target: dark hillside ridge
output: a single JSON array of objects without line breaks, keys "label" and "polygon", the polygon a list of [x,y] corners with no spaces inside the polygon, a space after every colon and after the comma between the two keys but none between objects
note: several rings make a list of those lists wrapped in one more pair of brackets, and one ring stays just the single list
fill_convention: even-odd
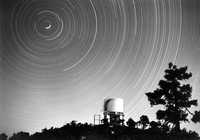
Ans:
[{"label": "dark hillside ridge", "polygon": [[[34,133],[36,134],[29,135],[29,133],[24,132],[20,132],[16,134],[12,134],[14,135],[7,140],[199,140],[200,140],[200,138],[196,132],[190,131],[188,132],[184,129],[182,130],[178,133],[167,133],[163,131],[157,129],[157,130],[149,128],[150,129],[143,130],[136,128],[131,128],[127,126],[119,126],[113,127],[102,125],[93,125],[85,123],[86,124],[77,123],[79,124],[75,124],[69,123],[71,124],[67,124],[60,128],[56,128],[44,129],[40,132]],[[1,140],[5,140],[7,139],[0,139]]]}]

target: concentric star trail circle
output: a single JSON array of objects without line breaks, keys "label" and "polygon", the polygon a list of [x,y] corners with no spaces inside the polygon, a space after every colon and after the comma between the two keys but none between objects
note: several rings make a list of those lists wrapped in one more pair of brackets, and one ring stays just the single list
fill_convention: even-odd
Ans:
[{"label": "concentric star trail circle", "polygon": [[89,0],[86,4],[84,1],[85,7],[81,7],[79,2],[72,2],[63,0],[58,2],[51,0],[50,1],[44,0],[31,0],[29,1],[21,1],[16,4],[10,16],[9,32],[11,33],[12,39],[12,43],[15,47],[9,50],[13,57],[14,61],[18,61],[17,66],[16,63],[11,63],[11,65],[20,71],[29,75],[27,72],[27,68],[31,68],[36,69],[29,74],[36,75],[37,70],[41,70],[42,67],[44,70],[57,69],[66,71],[71,69],[80,63],[88,54],[93,47],[94,47],[95,37],[97,33],[97,21],[94,7]]},{"label": "concentric star trail circle", "polygon": [[[36,87],[41,88],[50,87],[54,84],[55,88],[65,88],[74,89],[77,84],[81,87],[80,91],[87,92],[85,91],[101,88],[103,93],[99,93],[102,98],[113,95],[124,96],[130,96],[130,90],[138,91],[145,89],[153,79],[162,69],[165,64],[176,59],[180,45],[181,31],[181,1],[172,2],[154,0],[147,5],[143,5],[142,1],[132,0],[120,1],[109,0],[105,2],[93,0],[80,1],[64,0],[59,1],[47,0],[26,0],[18,1],[12,8],[12,12],[7,15],[7,21],[8,25],[5,25],[5,38],[11,36],[10,41],[5,41],[6,47],[4,55],[6,64],[13,77],[11,78],[28,87]],[[135,93],[130,97],[134,99],[140,98],[140,94]],[[88,97],[93,93],[89,92]],[[173,10],[177,12],[169,12]]]}]

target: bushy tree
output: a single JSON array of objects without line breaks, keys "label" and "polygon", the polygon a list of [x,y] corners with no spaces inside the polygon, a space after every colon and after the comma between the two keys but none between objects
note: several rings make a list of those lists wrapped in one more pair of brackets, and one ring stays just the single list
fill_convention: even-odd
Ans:
[{"label": "bushy tree", "polygon": [[139,125],[141,125],[143,130],[147,127],[149,123],[149,119],[148,116],[144,115],[143,114],[140,118],[139,123],[138,121]]},{"label": "bushy tree", "polygon": [[31,135],[27,132],[19,132],[15,134],[13,134],[13,136],[8,139],[10,140],[28,140],[30,136]]},{"label": "bushy tree", "polygon": [[0,136],[0,140],[7,140],[8,136],[4,133],[1,133]]},{"label": "bushy tree", "polygon": [[195,123],[200,123],[200,111],[195,111],[195,113],[192,113],[193,116],[191,120]]},{"label": "bushy tree", "polygon": [[131,118],[130,117],[126,123],[129,128],[135,128],[136,124],[136,122]]},{"label": "bushy tree", "polygon": [[194,115],[192,120],[198,122],[200,121],[198,112],[194,113],[194,114],[189,111],[190,106],[197,106],[197,100],[191,99],[192,88],[189,83],[188,85],[185,81],[192,77],[192,73],[186,71],[188,70],[187,66],[178,68],[177,66],[171,63],[169,63],[169,67],[165,70],[164,79],[159,81],[159,88],[158,88],[152,92],[150,92],[146,93],[147,96],[151,106],[158,105],[163,105],[165,109],[161,110],[158,110],[156,114],[157,115],[157,119],[162,121],[163,125],[167,126],[171,123],[171,129],[175,130],[176,132],[181,130],[180,129],[180,122],[190,121],[188,119],[188,114],[192,114]]}]

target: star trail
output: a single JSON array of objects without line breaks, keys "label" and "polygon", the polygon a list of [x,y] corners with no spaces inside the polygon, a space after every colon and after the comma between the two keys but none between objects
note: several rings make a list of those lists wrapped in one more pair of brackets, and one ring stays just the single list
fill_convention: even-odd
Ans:
[{"label": "star trail", "polygon": [[126,117],[134,117],[139,118],[138,114],[149,114],[154,117],[144,93],[148,91],[152,91],[156,87],[158,82],[163,75],[163,71],[169,62],[173,62],[181,65],[188,65],[194,77],[191,82],[194,86],[193,94],[198,97],[200,89],[199,86],[200,64],[199,60],[200,32],[199,8],[200,4],[197,0],[186,1],[186,0],[77,0],[7,0],[2,0],[1,13],[2,17],[0,18],[1,28],[0,42],[1,46],[0,50],[1,60],[1,89],[0,93],[1,97],[1,111],[4,115],[0,120],[1,123],[0,128],[8,132],[19,131],[17,130],[38,131],[44,127],[55,126],[60,126],[67,121],[75,120],[84,121],[92,121],[92,115],[101,111],[104,97],[122,97],[125,101],[125,113]]}]

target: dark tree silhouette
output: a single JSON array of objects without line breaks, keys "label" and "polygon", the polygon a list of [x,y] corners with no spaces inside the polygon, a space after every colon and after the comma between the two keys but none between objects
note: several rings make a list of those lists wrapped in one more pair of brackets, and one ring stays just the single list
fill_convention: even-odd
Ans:
[{"label": "dark tree silhouette", "polygon": [[0,134],[0,140],[7,140],[8,136],[4,133]]},{"label": "dark tree silhouette", "polygon": [[130,117],[126,123],[129,128],[135,128],[136,124],[136,122],[131,118]]},{"label": "dark tree silhouette", "polygon": [[[169,63],[169,67],[165,70],[164,79],[159,81],[159,88],[158,88],[152,92],[150,92],[146,93],[147,96],[151,106],[158,105],[162,105],[166,108],[163,110],[158,110],[156,116],[157,114],[157,119],[161,121],[163,126],[171,126],[171,130],[173,130],[176,132],[180,131],[180,122],[183,122],[188,121],[187,116],[188,118],[188,114],[194,114],[189,111],[189,109],[192,105],[197,106],[197,100],[195,100],[191,99],[192,88],[189,83],[188,85],[185,81],[192,77],[192,73],[186,71],[188,70],[187,66],[178,68],[177,66],[171,63]],[[196,115],[194,115],[194,121],[199,121],[198,117],[199,115],[196,111]]]},{"label": "dark tree silhouette", "polygon": [[72,120],[70,124],[71,124],[72,127],[76,127],[77,123],[77,121],[76,120]]},{"label": "dark tree silhouette", "polygon": [[195,114],[194,112],[193,116],[191,120],[195,123],[200,123],[200,111],[195,111]]},{"label": "dark tree silhouette", "polygon": [[143,114],[140,118],[139,122],[138,122],[142,127],[143,130],[147,127],[149,123],[149,119],[148,116],[144,115]]},{"label": "dark tree silhouette", "polygon": [[160,125],[158,122],[152,121],[148,124],[150,124],[150,128],[155,129],[157,129]]},{"label": "dark tree silhouette", "polygon": [[30,135],[28,132],[19,132],[15,134],[13,134],[13,136],[8,139],[10,140],[28,140]]}]

